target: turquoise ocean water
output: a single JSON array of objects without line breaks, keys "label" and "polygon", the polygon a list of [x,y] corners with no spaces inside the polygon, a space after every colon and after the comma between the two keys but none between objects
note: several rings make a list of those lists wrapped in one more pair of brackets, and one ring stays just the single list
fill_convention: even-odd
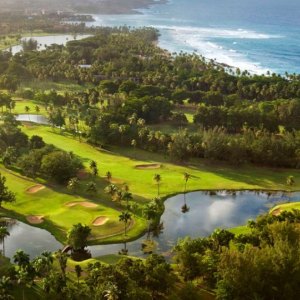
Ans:
[{"label": "turquoise ocean water", "polygon": [[96,22],[91,25],[107,25],[112,26],[116,25],[141,26],[152,26],[158,28],[161,34],[160,41],[160,46],[172,52],[196,52],[210,59],[215,59],[220,62],[255,73],[265,73],[269,71],[283,74],[287,72],[292,73],[300,73],[300,0],[171,0],[166,4],[153,6],[149,9],[139,10],[141,14],[133,15],[95,15]]}]

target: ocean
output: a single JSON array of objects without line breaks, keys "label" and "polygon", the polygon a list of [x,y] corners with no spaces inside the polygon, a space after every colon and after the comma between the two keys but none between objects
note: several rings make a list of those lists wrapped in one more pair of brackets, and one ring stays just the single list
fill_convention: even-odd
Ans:
[{"label": "ocean", "polygon": [[138,10],[139,14],[131,15],[94,15],[95,21],[90,25],[115,26],[127,25],[132,27],[147,26],[152,26],[160,30],[159,46],[172,52],[195,52],[209,59],[214,59],[219,62],[254,73],[261,74],[268,71],[282,74],[287,73],[300,73],[300,0],[172,0],[165,4],[154,5],[148,9]]}]

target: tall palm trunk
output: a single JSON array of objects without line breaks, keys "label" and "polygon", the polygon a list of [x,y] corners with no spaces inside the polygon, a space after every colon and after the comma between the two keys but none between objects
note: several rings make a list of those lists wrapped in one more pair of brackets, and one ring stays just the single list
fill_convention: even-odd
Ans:
[{"label": "tall palm trunk", "polygon": [[148,220],[148,229],[147,236],[147,240],[149,240],[150,236],[150,232],[151,220]]},{"label": "tall palm trunk", "polygon": [[187,180],[185,181],[184,194],[184,205],[186,205],[186,192]]}]

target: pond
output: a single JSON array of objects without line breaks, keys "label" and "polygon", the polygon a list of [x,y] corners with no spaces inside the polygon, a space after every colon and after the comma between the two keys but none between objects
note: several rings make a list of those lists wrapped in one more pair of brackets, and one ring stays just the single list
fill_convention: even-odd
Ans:
[{"label": "pond", "polygon": [[[272,193],[244,191],[239,191],[234,194],[231,192],[221,191],[216,193],[204,192],[194,192],[186,194],[186,202],[189,208],[188,213],[182,213],[181,208],[184,202],[184,198],[182,194],[171,197],[165,201],[165,211],[161,218],[164,228],[161,234],[157,237],[153,238],[157,246],[155,252],[168,256],[172,248],[176,243],[178,239],[186,236],[197,237],[201,237],[209,235],[216,228],[228,228],[245,224],[248,219],[254,218],[258,215],[267,211],[278,203],[299,201],[300,197],[300,192],[292,193],[286,193],[282,192]],[[53,251],[63,246],[56,241],[50,233],[44,230],[17,221],[8,228],[11,234],[5,241],[6,256],[12,257],[17,249],[23,249],[33,257],[45,250]],[[93,257],[109,254],[116,254],[125,246],[122,244],[111,244],[109,245],[102,245],[90,246],[89,249]],[[132,242],[128,242],[126,246],[130,255],[142,257],[146,255],[141,250],[141,243],[146,239],[146,234],[144,236]]]},{"label": "pond", "polygon": [[[26,40],[33,39],[37,41],[38,45],[38,50],[45,50],[47,46],[54,44],[60,45],[64,45],[69,41],[75,40],[79,40],[91,36],[89,35],[51,35],[47,36],[39,36],[25,37],[20,40]],[[14,55],[19,52],[23,50],[22,45],[11,46],[11,52]],[[7,51],[9,51],[10,50],[8,47]]]},{"label": "pond", "polygon": [[[50,251],[55,251],[63,246],[55,239],[53,235],[46,230],[35,227],[25,224],[25,223],[10,219],[6,219],[2,218],[4,219],[0,219],[0,225],[7,225],[10,236],[5,239],[5,256],[12,258],[14,254],[18,249],[22,249],[27,253],[33,258],[38,255],[45,250]],[[2,243],[0,243],[1,248],[2,250]]]},{"label": "pond", "polygon": [[18,121],[33,122],[31,123],[45,124],[45,125],[49,124],[48,120],[45,116],[36,114],[20,114],[16,116],[16,120]]}]

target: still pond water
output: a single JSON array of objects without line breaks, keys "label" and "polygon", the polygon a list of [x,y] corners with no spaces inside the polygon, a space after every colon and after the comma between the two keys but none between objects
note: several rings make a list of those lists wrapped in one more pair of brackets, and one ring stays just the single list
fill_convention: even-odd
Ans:
[{"label": "still pond water", "polygon": [[[45,48],[47,47],[53,45],[51,44],[64,45],[69,41],[75,40],[79,40],[91,36],[89,35],[51,35],[49,36],[39,36],[25,37],[20,40],[24,41],[23,40],[27,41],[30,39],[37,41],[38,47],[38,51],[47,49]],[[13,46],[10,48],[5,50],[10,51],[14,55],[19,52],[23,50],[23,49],[22,45],[15,45],[17,46]]]},{"label": "still pond water", "polygon": [[[176,243],[178,239],[187,236],[196,237],[209,235],[216,228],[228,228],[245,224],[248,219],[254,218],[258,215],[267,211],[278,203],[299,201],[300,197],[300,192],[292,193],[287,193],[279,192],[271,194],[261,192],[239,191],[234,196],[231,192],[222,191],[213,194],[206,192],[194,192],[186,194],[186,200],[187,204],[190,209],[187,213],[182,213],[181,208],[184,203],[184,199],[182,194],[171,197],[165,201],[165,211],[160,219],[164,225],[163,231],[159,236],[153,239],[157,245],[155,252],[168,256],[172,248]],[[18,221],[12,221],[9,227],[10,236],[6,238],[5,243],[6,256],[11,258],[14,254],[16,250],[21,249],[30,254],[31,258],[35,257],[45,250],[54,251],[62,247],[62,246],[50,233],[45,230],[22,223]],[[110,245],[104,245],[90,246],[89,249],[93,257],[109,254],[116,254],[125,246],[122,244],[112,244]],[[128,254],[142,257],[144,255],[141,248],[141,243],[146,239],[146,235],[136,240],[127,244]]]},{"label": "still pond water", "polygon": [[18,121],[25,122],[30,122],[40,124],[46,125],[49,124],[48,118],[42,115],[36,114],[20,114],[16,116],[16,120]]}]

